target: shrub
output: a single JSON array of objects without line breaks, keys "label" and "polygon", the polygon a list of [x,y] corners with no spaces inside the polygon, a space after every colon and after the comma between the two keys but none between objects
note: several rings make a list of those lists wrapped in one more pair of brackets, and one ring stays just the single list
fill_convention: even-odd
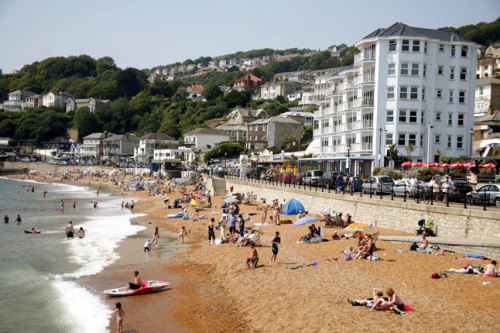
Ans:
[{"label": "shrub", "polygon": [[395,180],[398,180],[402,178],[402,175],[400,171],[391,168],[381,167],[376,167],[373,171],[373,175],[387,175],[391,177]]}]

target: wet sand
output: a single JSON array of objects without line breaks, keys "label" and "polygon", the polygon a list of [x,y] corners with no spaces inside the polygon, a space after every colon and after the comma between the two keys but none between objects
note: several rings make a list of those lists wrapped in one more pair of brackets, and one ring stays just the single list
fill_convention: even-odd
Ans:
[{"label": "wet sand", "polygon": [[[377,254],[384,260],[374,262],[363,260],[341,261],[341,251],[356,244],[356,240],[329,241],[316,244],[296,244],[307,228],[288,225],[263,226],[262,247],[257,247],[262,267],[249,271],[244,260],[251,255],[250,248],[241,248],[230,244],[208,245],[206,226],[209,220],[187,221],[179,219],[166,219],[165,214],[175,211],[164,209],[163,197],[150,197],[142,193],[129,193],[139,199],[135,211],[147,214],[153,224],[162,227],[161,235],[168,231],[176,234],[182,224],[191,230],[185,244],[175,248],[175,257],[136,263],[118,261],[100,274],[87,279],[85,283],[98,290],[121,285],[131,278],[131,272],[138,268],[143,279],[162,279],[171,282],[171,290],[148,295],[120,298],[125,310],[124,331],[151,332],[171,331],[180,332],[274,332],[287,331],[339,332],[356,330],[387,331],[467,332],[472,331],[498,332],[500,328],[500,308],[498,304],[500,280],[469,275],[449,274],[447,279],[433,280],[430,275],[451,267],[460,268],[469,263],[485,265],[484,261],[456,260],[457,254],[438,256],[413,252],[395,253],[396,249],[409,250],[409,245],[379,241]],[[384,290],[388,287],[395,289],[405,302],[416,309],[401,316],[351,306],[345,299],[370,297],[373,286]],[[270,264],[271,251],[270,244],[275,231],[280,231],[282,240],[277,264]],[[219,208],[201,210],[201,214],[218,221],[221,212]],[[240,205],[242,213],[257,213],[257,206]],[[406,234],[399,231],[375,228],[381,234]],[[329,239],[334,229],[324,228],[325,238]],[[247,225],[261,221],[256,214]],[[223,198],[214,197],[214,204],[218,206]],[[112,308],[116,299],[109,298],[108,302]],[[189,207],[190,217],[195,210]],[[114,329],[114,317],[110,327]],[[317,266],[307,266],[315,262]]]}]

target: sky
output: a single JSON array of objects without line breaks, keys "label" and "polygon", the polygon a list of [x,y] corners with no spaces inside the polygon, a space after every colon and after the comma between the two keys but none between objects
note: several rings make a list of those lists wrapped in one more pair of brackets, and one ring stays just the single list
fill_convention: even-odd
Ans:
[{"label": "sky", "polygon": [[402,22],[415,27],[436,28],[447,26],[459,26],[494,21],[500,14],[500,0],[473,1],[469,0],[370,0],[287,0],[219,0],[54,0],[0,0],[0,69],[7,74],[27,64],[54,56],[66,56],[86,54],[96,58],[110,55],[120,68],[133,67],[142,69],[205,56],[217,56],[235,52],[269,47],[275,49],[297,48],[324,49],[333,44],[353,44],[377,28],[387,27],[396,22]]}]

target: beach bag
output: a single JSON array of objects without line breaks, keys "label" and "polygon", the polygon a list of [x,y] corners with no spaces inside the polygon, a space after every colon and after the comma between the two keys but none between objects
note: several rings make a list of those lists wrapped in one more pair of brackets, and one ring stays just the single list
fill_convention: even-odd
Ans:
[{"label": "beach bag", "polygon": [[350,261],[351,259],[351,253],[349,249],[347,249],[343,251],[342,255],[342,259],[346,261]]}]

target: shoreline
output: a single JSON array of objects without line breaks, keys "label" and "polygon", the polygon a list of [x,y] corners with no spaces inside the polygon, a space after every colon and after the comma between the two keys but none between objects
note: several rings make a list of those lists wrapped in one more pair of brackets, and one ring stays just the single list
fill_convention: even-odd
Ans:
[{"label": "shoreline", "polygon": [[[156,279],[155,274],[165,274],[173,289],[160,293],[118,299],[125,304],[124,330],[135,329],[139,332],[160,331],[168,325],[176,332],[228,331],[255,332],[300,331],[307,330],[322,332],[330,331],[368,329],[375,332],[391,330],[446,331],[481,331],[491,332],[500,330],[500,309],[496,301],[500,295],[500,280],[466,275],[450,274],[447,279],[433,280],[429,276],[450,267],[460,268],[468,263],[479,264],[474,261],[454,259],[458,254],[435,256],[413,252],[399,253],[394,250],[408,250],[407,245],[378,240],[377,253],[383,261],[373,262],[363,260],[341,261],[341,250],[355,245],[355,240],[332,241],[315,244],[296,244],[306,227],[294,227],[290,225],[260,226],[265,235],[261,238],[263,246],[257,248],[262,266],[254,270],[247,269],[244,261],[250,254],[250,249],[224,244],[217,246],[207,244],[206,230],[207,220],[195,222],[178,219],[165,219],[165,213],[175,211],[163,209],[163,198],[150,197],[143,193],[129,193],[140,200],[135,211],[147,214],[147,218],[162,228],[160,235],[164,236],[165,230],[175,234],[183,223],[192,229],[185,245],[180,245],[171,257],[130,266],[113,263],[88,284],[98,286],[105,283],[120,285],[131,276],[131,271],[138,267],[143,279]],[[417,310],[396,318],[391,314],[375,312],[346,304],[346,298],[362,298],[370,296],[373,287],[382,288],[393,287],[405,302]],[[271,253],[270,242],[275,231],[280,231],[282,239],[277,264],[268,264]],[[208,208],[200,212],[208,217],[220,218],[220,208]],[[258,208],[253,205],[241,205],[242,214],[255,213]],[[374,228],[385,235],[407,233],[381,228]],[[330,238],[334,230],[340,233],[342,229],[325,228],[325,237]],[[250,224],[260,221],[260,216],[251,216]],[[213,197],[214,205],[219,205],[223,198]],[[321,313],[325,315],[313,320],[314,314]],[[117,299],[110,299],[110,308]],[[114,317],[109,328],[114,329]],[[109,268],[116,266],[115,272]],[[310,266],[314,261],[318,265]]]}]

